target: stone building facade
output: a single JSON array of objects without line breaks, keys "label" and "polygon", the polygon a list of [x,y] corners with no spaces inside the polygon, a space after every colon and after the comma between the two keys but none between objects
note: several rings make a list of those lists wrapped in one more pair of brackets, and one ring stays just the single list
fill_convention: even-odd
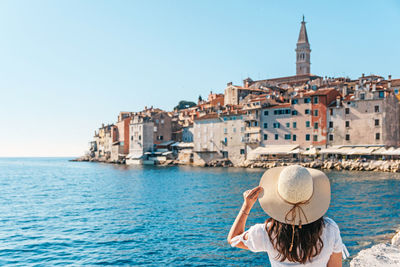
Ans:
[{"label": "stone building facade", "polygon": [[203,165],[217,159],[228,159],[235,165],[239,164],[245,159],[246,153],[246,144],[244,141],[245,123],[243,119],[243,114],[236,112],[221,114],[210,114],[197,119],[195,119],[193,128],[194,130],[193,138],[194,142],[193,157],[193,161],[194,165]]},{"label": "stone building facade", "polygon": [[328,126],[328,145],[373,145],[398,146],[400,141],[399,134],[399,120],[400,116],[398,100],[393,93],[385,90],[377,90],[371,87],[360,87],[356,90],[354,95],[349,95],[333,104],[329,108],[327,115],[329,123]]},{"label": "stone building facade", "polygon": [[132,117],[130,124],[130,142],[129,157],[133,159],[137,159],[142,157],[145,152],[153,151],[154,147],[154,136],[155,128],[154,123],[149,117],[145,116],[136,115]]}]

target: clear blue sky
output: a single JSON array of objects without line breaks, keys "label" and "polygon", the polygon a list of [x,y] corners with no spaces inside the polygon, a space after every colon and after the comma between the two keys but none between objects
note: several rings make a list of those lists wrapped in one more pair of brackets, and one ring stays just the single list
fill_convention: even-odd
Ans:
[{"label": "clear blue sky", "polygon": [[73,156],[83,154],[94,131],[102,124],[115,122],[119,111],[136,111],[151,105],[169,110],[181,99],[196,101],[199,94],[206,96],[210,91],[223,92],[226,83],[232,81],[239,85],[245,77],[259,79],[291,75],[295,73],[295,44],[297,40],[302,14],[306,17],[308,34],[311,45],[311,72],[318,75],[359,77],[361,73],[387,75],[392,74],[394,78],[400,78],[400,1],[283,1],[195,1],[99,1],[34,1],[10,0],[0,2],[0,156]]}]

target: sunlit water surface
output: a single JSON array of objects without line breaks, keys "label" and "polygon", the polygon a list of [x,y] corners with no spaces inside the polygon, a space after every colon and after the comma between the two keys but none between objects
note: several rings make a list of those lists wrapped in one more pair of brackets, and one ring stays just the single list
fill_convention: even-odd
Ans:
[{"label": "sunlit water surface", "polygon": [[[269,266],[267,254],[263,253],[253,253],[232,248],[226,243],[226,236],[242,202],[242,192],[257,185],[263,170],[178,167],[161,168],[149,167],[131,167],[92,163],[73,163],[61,158],[21,159],[3,159],[0,163],[0,265],[14,265],[26,266],[39,264],[48,265],[140,265],[163,266],[196,265]],[[332,204],[327,214],[340,225],[343,239],[353,257],[361,250],[381,242],[388,242],[400,224],[400,174],[369,172],[328,172],[332,187]],[[263,221],[267,218],[257,202],[249,218],[247,226]]]}]

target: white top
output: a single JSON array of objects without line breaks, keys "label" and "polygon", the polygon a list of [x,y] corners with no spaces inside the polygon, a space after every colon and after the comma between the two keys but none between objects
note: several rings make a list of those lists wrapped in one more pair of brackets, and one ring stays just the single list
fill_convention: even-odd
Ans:
[{"label": "white top", "polygon": [[[349,254],[342,241],[338,225],[330,218],[324,217],[325,225],[321,237],[324,245],[319,255],[313,258],[311,262],[304,264],[297,263],[286,260],[282,262],[276,259],[278,252],[274,249],[272,244],[266,231],[265,223],[256,224],[240,235],[233,238],[231,244],[233,247],[242,242],[253,252],[267,252],[272,266],[273,267],[302,266],[311,266],[315,267],[326,266],[332,253],[337,253],[342,252],[344,260]],[[246,233],[248,233],[246,241],[243,237]]]}]

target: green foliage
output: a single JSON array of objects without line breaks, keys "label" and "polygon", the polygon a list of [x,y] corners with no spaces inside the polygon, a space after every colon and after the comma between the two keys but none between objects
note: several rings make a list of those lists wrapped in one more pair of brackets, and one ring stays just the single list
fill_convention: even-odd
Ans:
[{"label": "green foliage", "polygon": [[189,108],[197,105],[196,104],[196,103],[189,101],[181,100],[178,104],[178,105],[174,107],[174,111],[175,109],[179,110]]}]

